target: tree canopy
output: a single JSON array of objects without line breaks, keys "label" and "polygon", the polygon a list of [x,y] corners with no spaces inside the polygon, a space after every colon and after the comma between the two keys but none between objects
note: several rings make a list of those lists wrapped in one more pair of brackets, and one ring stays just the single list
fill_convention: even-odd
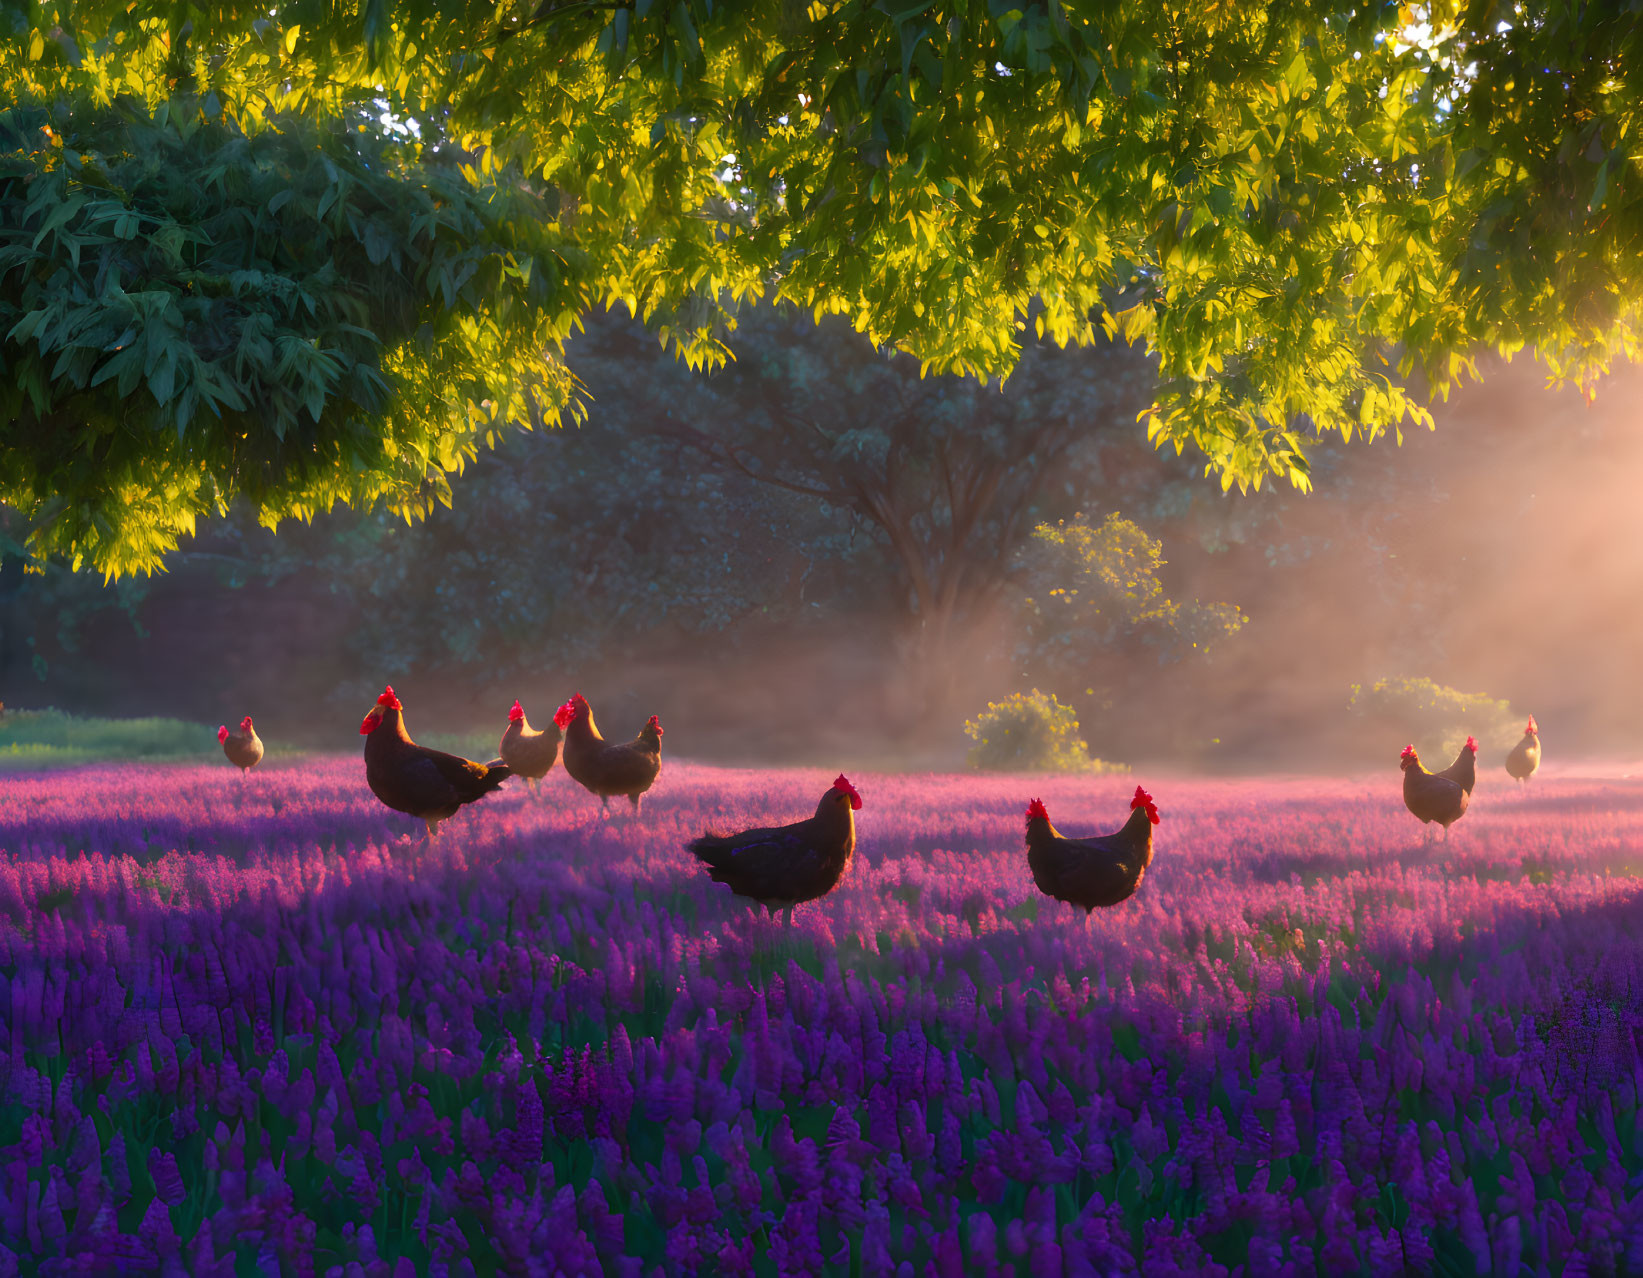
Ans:
[{"label": "tree canopy", "polygon": [[158,109],[180,92],[251,131],[269,116],[391,114],[440,150],[459,142],[475,182],[515,178],[544,193],[542,231],[587,262],[586,280],[557,279],[556,315],[578,313],[588,298],[628,304],[692,362],[723,358],[741,301],[772,294],[849,323],[945,372],[1007,373],[1029,322],[1059,341],[1088,342],[1101,328],[1149,343],[1162,376],[1146,427],[1156,443],[1199,448],[1225,485],[1308,480],[1306,441],[1315,433],[1374,436],[1429,419],[1410,385],[1446,391],[1484,350],[1537,350],[1554,374],[1586,385],[1616,357],[1632,355],[1643,264],[1643,180],[1636,157],[1643,34],[1629,5],[1451,0],[1430,4],[1108,0],[674,0],[353,0],[276,0],[250,8],[152,0],[61,0],[11,9],[15,37],[0,53],[0,75],[16,100],[103,103],[124,92]]},{"label": "tree canopy", "polygon": [[27,549],[116,572],[154,569],[197,520],[243,497],[269,526],[345,502],[419,514],[449,494],[446,481],[496,429],[576,406],[567,371],[544,358],[573,322],[574,258],[559,251],[524,191],[469,182],[453,165],[416,165],[379,134],[294,117],[248,133],[179,100],[155,113],[123,100],[102,109],[67,105],[0,110],[0,500],[27,516]]}]

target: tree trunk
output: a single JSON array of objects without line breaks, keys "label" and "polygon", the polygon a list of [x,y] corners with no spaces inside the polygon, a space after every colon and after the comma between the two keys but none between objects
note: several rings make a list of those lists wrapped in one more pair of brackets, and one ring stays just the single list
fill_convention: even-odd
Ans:
[{"label": "tree trunk", "polygon": [[1000,672],[994,668],[997,643],[996,589],[961,590],[932,601],[927,611],[907,616],[897,650],[897,667],[901,674],[893,701],[895,711],[887,728],[903,738],[922,737],[958,745],[963,721],[977,710],[984,697],[974,689],[993,687]]}]

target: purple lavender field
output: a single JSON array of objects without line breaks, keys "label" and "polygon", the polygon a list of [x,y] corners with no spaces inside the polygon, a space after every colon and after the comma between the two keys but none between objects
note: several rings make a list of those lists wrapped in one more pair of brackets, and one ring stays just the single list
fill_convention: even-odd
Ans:
[{"label": "purple lavender field", "polygon": [[[0,1271],[265,1274],[1627,1273],[1643,1269],[1643,781],[1553,775],[1522,796],[1491,774],[1448,845],[1422,846],[1394,770],[1348,781],[1173,781],[1161,776],[1096,781],[854,776],[866,800],[849,875],[832,897],[799,909],[790,935],[709,882],[680,847],[708,823],[759,824],[807,815],[832,775],[668,764],[639,824],[599,821],[597,805],[556,771],[538,802],[514,787],[469,809],[437,841],[381,808],[354,757],[267,766],[246,782],[222,765],[10,774],[0,792]],[[1072,834],[1116,827],[1137,778],[1156,795],[1163,818],[1147,883],[1133,900],[1089,921],[1036,894],[1019,833],[1026,799],[1039,794]]]}]

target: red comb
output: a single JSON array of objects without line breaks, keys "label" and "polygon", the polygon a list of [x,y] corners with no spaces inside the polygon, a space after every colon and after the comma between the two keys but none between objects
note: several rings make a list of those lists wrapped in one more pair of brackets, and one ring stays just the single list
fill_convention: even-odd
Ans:
[{"label": "red comb", "polygon": [[520,702],[516,699],[509,712],[508,717],[510,721],[523,721],[525,716]]},{"label": "red comb", "polygon": [[862,806],[862,800],[860,794],[841,772],[833,784],[832,789],[847,794],[850,798],[850,803],[852,810],[860,810]]},{"label": "red comb", "polygon": [[1469,735],[1466,740],[1465,744],[1465,748],[1476,754],[1478,750],[1478,743],[1474,737]]},{"label": "red comb", "polygon": [[1526,731],[1529,734],[1533,734],[1538,735],[1538,727],[1532,714],[1528,720]]},{"label": "red comb", "polygon": [[242,719],[241,726],[242,730],[249,731],[253,725],[253,721],[251,716],[246,716]]},{"label": "red comb", "polygon": [[576,712],[573,698],[557,709],[554,716],[554,723],[561,729],[568,727],[575,717]]},{"label": "red comb", "polygon": [[1132,800],[1131,810],[1145,807],[1150,823],[1155,825],[1161,823],[1158,811],[1151,795],[1138,785]]},{"label": "red comb", "polygon": [[1034,798],[1029,803],[1026,813],[1026,818],[1029,824],[1036,819],[1049,820],[1047,810],[1040,799]]},{"label": "red comb", "polygon": [[1415,748],[1412,743],[1405,747],[1400,756],[1401,760],[1410,760],[1418,757]]},{"label": "red comb", "polygon": [[663,735],[664,731],[659,721],[659,717],[653,714],[647,721],[646,728],[654,731],[659,737]]},{"label": "red comb", "polygon": [[221,725],[218,730],[217,737],[219,743],[225,743],[230,734],[225,724]]},{"label": "red comb", "polygon": [[402,710],[402,705],[390,686],[385,686],[385,690],[377,700],[377,704],[387,709]]}]

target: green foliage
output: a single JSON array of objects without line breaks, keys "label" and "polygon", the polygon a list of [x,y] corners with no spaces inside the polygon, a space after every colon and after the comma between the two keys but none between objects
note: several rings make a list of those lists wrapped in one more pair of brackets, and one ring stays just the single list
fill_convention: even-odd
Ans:
[{"label": "green foliage", "polygon": [[1430,420],[1404,389],[1405,372],[1444,392],[1483,350],[1538,349],[1556,375],[1582,382],[1635,348],[1636,301],[1643,285],[1643,175],[1634,156],[1643,84],[1631,6],[1565,3],[1160,5],[1134,0],[981,8],[951,0],[918,7],[763,0],[679,0],[674,5],[500,5],[487,0],[271,0],[270,5],[199,7],[158,0],[58,0],[13,11],[15,36],[0,53],[0,77],[16,100],[67,93],[91,102],[130,92],[157,104],[181,85],[249,120],[294,106],[346,115],[377,102],[470,150],[485,175],[517,170],[563,194],[564,231],[598,266],[591,290],[653,319],[692,360],[722,357],[736,302],[770,291],[948,370],[999,373],[1014,364],[1025,319],[1058,341],[1088,341],[1100,327],[1148,342],[1165,376],[1147,428],[1157,443],[1199,448],[1226,483],[1309,482],[1306,445],[1313,432],[1376,435]]},{"label": "green foliage", "polygon": [[1425,678],[1385,677],[1366,687],[1353,684],[1348,708],[1354,713],[1413,741],[1427,767],[1436,772],[1447,766],[1470,734],[1479,742],[1479,759],[1500,762],[1521,737],[1526,716],[1513,709],[1507,701],[1459,691]]},{"label": "green foliage", "polygon": [[161,102],[151,117],[141,105],[17,107],[0,113],[0,495],[27,520],[21,539],[32,554],[87,562],[106,573],[151,572],[197,521],[242,497],[268,527],[343,503],[383,506],[408,518],[450,498],[446,482],[507,424],[553,417],[572,400],[572,379],[548,358],[582,307],[576,269],[546,229],[541,204],[514,187],[474,186],[453,164],[423,164],[375,131],[282,115],[249,132],[177,98]]},{"label": "green foliage", "polygon": [[965,734],[977,743],[967,753],[968,764],[976,770],[1114,773],[1128,772],[1127,766],[1092,758],[1087,745],[1079,734],[1079,726],[1073,708],[1034,688],[1030,693],[1014,693],[997,702],[989,702],[987,709],[964,725]]},{"label": "green foliage", "polygon": [[150,760],[206,759],[220,752],[213,727],[165,718],[113,719],[74,716],[54,709],[37,710],[6,710],[0,717],[0,768],[31,768],[113,760]]},{"label": "green foliage", "polygon": [[1016,657],[1031,674],[1067,688],[1085,685],[1088,696],[1146,659],[1159,666],[1209,654],[1217,643],[1238,632],[1247,620],[1236,604],[1180,602],[1168,598],[1158,572],[1164,566],[1161,543],[1132,521],[1112,512],[1098,525],[1081,514],[1069,521],[1037,526],[1023,556],[1023,580],[1029,593],[1020,607],[1021,638]]}]

